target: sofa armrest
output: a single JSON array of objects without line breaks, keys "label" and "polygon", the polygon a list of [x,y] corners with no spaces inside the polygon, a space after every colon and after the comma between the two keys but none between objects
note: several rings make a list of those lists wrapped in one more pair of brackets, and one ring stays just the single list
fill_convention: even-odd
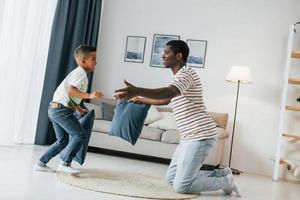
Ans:
[{"label": "sofa armrest", "polygon": [[224,139],[229,137],[229,133],[223,128],[218,127],[216,128],[218,133],[217,136],[218,139]]}]

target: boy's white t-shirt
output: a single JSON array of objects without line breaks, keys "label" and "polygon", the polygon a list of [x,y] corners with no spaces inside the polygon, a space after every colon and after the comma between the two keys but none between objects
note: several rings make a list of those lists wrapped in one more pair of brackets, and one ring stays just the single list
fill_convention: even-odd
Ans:
[{"label": "boy's white t-shirt", "polygon": [[82,99],[75,97],[69,97],[68,95],[68,91],[71,85],[75,87],[82,92],[86,92],[87,90],[88,84],[88,80],[86,71],[80,66],[78,66],[78,67],[68,74],[68,76],[63,80],[54,93],[52,102],[53,101],[54,102],[60,103],[67,107],[70,101],[70,100],[77,105],[79,105]]}]

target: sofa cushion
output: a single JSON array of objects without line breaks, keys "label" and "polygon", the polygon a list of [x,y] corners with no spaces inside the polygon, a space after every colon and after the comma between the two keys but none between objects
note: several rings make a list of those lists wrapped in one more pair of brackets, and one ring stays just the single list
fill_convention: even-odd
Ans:
[{"label": "sofa cushion", "polygon": [[140,138],[146,139],[150,140],[159,141],[161,140],[162,134],[164,131],[160,129],[152,127],[146,126],[144,126],[142,130],[142,132],[140,136]]},{"label": "sofa cushion", "polygon": [[149,110],[148,111],[147,117],[146,117],[144,125],[145,123],[146,125],[154,122],[157,121],[162,118],[162,117],[161,113],[157,110],[155,106],[151,106]]},{"label": "sofa cushion", "polygon": [[176,124],[174,116],[172,112],[161,112],[162,118],[159,120],[155,122],[148,125],[148,126],[158,128],[163,130],[167,130],[176,129]]},{"label": "sofa cushion", "polygon": [[94,121],[93,130],[94,132],[98,132],[109,133],[111,126],[112,122],[111,121],[103,120],[96,120]]},{"label": "sofa cushion", "polygon": [[165,131],[162,135],[161,141],[166,143],[177,144],[179,143],[180,138],[179,133],[174,129],[169,130]]},{"label": "sofa cushion", "polygon": [[97,105],[92,103],[85,102],[83,103],[86,108],[90,111],[93,110],[95,111],[95,119],[102,119],[102,106],[101,104]]},{"label": "sofa cushion", "polygon": [[213,112],[209,112],[209,113],[211,117],[215,122],[217,125],[217,127],[220,127],[226,129],[228,118],[228,113],[221,113]]},{"label": "sofa cushion", "polygon": [[[228,120],[228,113],[211,112],[209,112],[209,113],[211,117],[215,122],[218,128],[219,127],[226,129],[227,124]],[[172,112],[172,108],[171,107],[161,106],[156,106],[157,110],[160,112]]]},{"label": "sofa cushion", "polygon": [[[179,143],[180,139],[179,133],[176,130],[172,129],[173,130],[169,130],[163,133],[162,136],[161,141],[167,143]],[[223,139],[228,137],[228,132],[222,128],[218,127],[216,128],[218,133],[217,136],[218,139]]]},{"label": "sofa cushion", "polygon": [[118,102],[118,100],[117,99],[107,98],[103,97],[105,98],[102,98],[100,101],[101,103],[105,103],[111,105],[115,105],[115,107]]},{"label": "sofa cushion", "polygon": [[156,107],[159,112],[172,112],[172,108],[169,106],[156,106]]},{"label": "sofa cushion", "polygon": [[104,102],[102,102],[102,119],[105,120],[112,121],[114,115],[114,111],[116,107],[116,105],[112,105]]},{"label": "sofa cushion", "polygon": [[104,97],[100,99],[93,99],[89,100],[89,103],[96,105],[100,105],[100,107],[102,103],[106,103],[107,104],[116,106],[116,105],[118,101],[118,100],[110,98],[106,98]]}]

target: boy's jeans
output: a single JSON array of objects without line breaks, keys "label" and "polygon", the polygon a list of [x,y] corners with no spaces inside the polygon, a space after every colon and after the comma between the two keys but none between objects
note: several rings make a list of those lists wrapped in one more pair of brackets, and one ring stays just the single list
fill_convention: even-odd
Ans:
[{"label": "boy's jeans", "polygon": [[221,189],[223,189],[228,186],[227,179],[221,175],[218,170],[212,171],[204,171],[200,170],[200,169],[208,155],[209,150],[213,147],[213,144],[215,141],[214,137],[213,139],[209,139],[193,141],[194,140],[186,141],[180,141],[179,145],[175,151],[171,162],[167,172],[166,179],[173,187],[174,191],[181,193],[194,193],[206,191],[215,191]]},{"label": "boy's jeans", "polygon": [[[54,108],[48,107],[48,115],[53,124],[54,129],[57,141],[49,147],[47,151],[41,156],[40,161],[46,163],[52,158],[58,154],[62,151],[61,156],[62,160],[67,163],[71,163],[72,160],[81,147],[86,136],[85,130],[84,130],[79,121],[75,116],[73,110],[64,106],[60,104],[59,108]],[[71,137],[69,142],[69,136]]]}]

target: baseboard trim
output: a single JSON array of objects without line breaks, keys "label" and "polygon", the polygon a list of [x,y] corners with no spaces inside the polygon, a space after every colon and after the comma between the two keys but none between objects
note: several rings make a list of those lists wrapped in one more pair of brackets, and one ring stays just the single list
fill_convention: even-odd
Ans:
[{"label": "baseboard trim", "polygon": [[[107,149],[97,147],[93,147],[89,146],[88,148],[88,152],[98,153],[102,154],[115,156],[122,157],[139,160],[153,162],[165,164],[170,164],[171,160],[171,159],[162,158],[151,156],[138,154],[125,152]],[[201,170],[205,170],[209,171],[220,168],[219,167],[219,165],[216,166],[204,164],[201,168]]]},{"label": "baseboard trim", "polygon": [[93,147],[89,146],[88,148],[88,152],[98,153],[103,154],[116,156],[120,157],[124,157],[138,160],[154,162],[166,164],[170,164],[171,159],[162,158],[151,156],[138,154],[125,152],[121,151],[106,149],[97,147]]}]

